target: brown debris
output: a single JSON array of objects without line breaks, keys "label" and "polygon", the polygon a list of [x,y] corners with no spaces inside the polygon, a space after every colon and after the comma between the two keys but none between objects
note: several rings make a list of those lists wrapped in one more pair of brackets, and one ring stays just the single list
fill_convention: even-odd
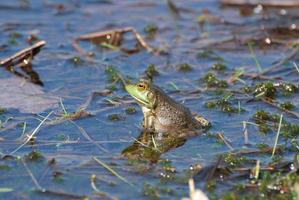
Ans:
[{"label": "brown debris", "polygon": [[[0,60],[0,67],[4,67],[8,71],[13,73],[14,75],[28,79],[33,83],[37,84],[42,86],[43,84],[39,77],[38,73],[33,70],[32,65],[32,61],[35,55],[37,55],[40,51],[42,47],[47,43],[43,40],[38,42],[33,45],[22,50],[7,58]],[[20,67],[20,68],[25,74],[21,72],[16,70],[16,66]]]},{"label": "brown debris", "polygon": [[132,49],[128,49],[120,48],[121,45],[123,40],[123,36],[125,33],[132,32],[137,40],[137,44],[144,48],[145,49],[149,52],[156,54],[159,53],[154,49],[152,48],[134,28],[130,27],[126,27],[124,28],[112,29],[110,30],[97,32],[86,34],[80,36],[74,40],[73,39],[72,45],[79,53],[88,57],[89,57],[88,53],[87,53],[80,47],[79,42],[80,41],[89,41],[94,43],[103,44],[107,44],[113,46],[122,51],[128,53],[134,53],[140,50],[137,48]]},{"label": "brown debris", "polygon": [[24,49],[9,57],[0,61],[0,66],[3,67],[7,67],[14,66],[24,63],[22,62],[27,62],[28,60],[32,60],[35,55],[38,54],[42,46],[43,47],[46,43],[44,40],[40,41],[31,46]]}]

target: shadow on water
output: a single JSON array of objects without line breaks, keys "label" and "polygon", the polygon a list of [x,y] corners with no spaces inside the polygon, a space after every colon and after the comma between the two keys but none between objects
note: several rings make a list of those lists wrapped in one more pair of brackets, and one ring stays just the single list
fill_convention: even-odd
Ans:
[{"label": "shadow on water", "polygon": [[173,132],[165,133],[161,134],[146,130],[141,131],[141,132],[137,139],[135,139],[134,143],[127,147],[122,151],[122,155],[126,157],[130,160],[138,160],[147,161],[155,163],[159,160],[161,155],[167,152],[172,149],[179,147],[185,144],[186,141],[191,137],[198,136],[210,126],[208,123],[208,127],[203,130],[178,130]]},{"label": "shadow on water", "polygon": [[128,147],[123,150],[121,154],[131,160],[144,160],[149,161],[154,163],[158,161],[161,155],[162,154],[174,148],[184,145],[187,139],[187,137],[178,137],[177,138],[175,134],[162,134],[162,135],[155,133],[147,131],[142,131],[139,136],[135,141],[135,142]]}]

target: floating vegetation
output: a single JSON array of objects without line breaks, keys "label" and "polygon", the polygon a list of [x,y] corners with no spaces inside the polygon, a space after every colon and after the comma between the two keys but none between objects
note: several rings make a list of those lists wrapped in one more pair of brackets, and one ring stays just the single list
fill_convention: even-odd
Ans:
[{"label": "floating vegetation", "polygon": [[3,108],[0,107],[0,115],[1,115],[7,112],[7,109]]},{"label": "floating vegetation", "polygon": [[137,112],[135,107],[129,107],[125,109],[126,114],[127,114],[131,115],[136,113]]},{"label": "floating vegetation", "polygon": [[225,71],[227,68],[227,66],[221,63],[216,63],[212,65],[212,69],[216,71]]},{"label": "floating vegetation", "polygon": [[273,99],[277,97],[280,94],[284,96],[289,96],[293,94],[297,91],[297,87],[290,83],[280,83],[276,84],[271,81],[268,81],[264,82],[257,84],[253,90],[253,95],[254,93],[255,97],[261,98],[259,97],[265,97]]},{"label": "floating vegetation", "polygon": [[145,73],[149,79],[153,79],[153,77],[158,75],[159,73],[157,70],[155,65],[151,64],[149,66],[148,64],[147,70],[146,68]]},{"label": "floating vegetation", "polygon": [[204,50],[200,50],[197,54],[197,58],[202,59],[208,59],[218,61],[223,61],[225,60],[211,49],[202,49]]},{"label": "floating vegetation", "polygon": [[184,72],[188,72],[192,70],[192,67],[187,63],[180,63],[182,64],[178,64],[175,66],[178,71]]},{"label": "floating vegetation", "polygon": [[8,44],[13,45],[14,45],[18,44],[17,40],[21,38],[22,38],[22,34],[17,32],[13,32],[9,34],[9,37]]},{"label": "floating vegetation", "polygon": [[227,88],[228,87],[228,83],[224,80],[221,80],[217,79],[215,74],[211,72],[208,72],[203,78],[204,83],[206,83],[207,87],[223,88]]},{"label": "floating vegetation", "polygon": [[221,155],[226,166],[230,168],[235,168],[241,166],[242,163],[248,160],[245,157],[241,156],[239,157],[234,155],[230,153],[226,153],[228,154],[223,154]]},{"label": "floating vegetation", "polygon": [[152,23],[148,24],[144,29],[144,32],[148,34],[155,34],[158,30],[158,28],[156,24]]},{"label": "floating vegetation", "polygon": [[124,121],[125,120],[125,116],[121,115],[123,114],[113,113],[115,114],[110,114],[106,117],[111,121]]},{"label": "floating vegetation", "polygon": [[271,99],[275,98],[276,94],[277,91],[275,86],[274,86],[273,82],[267,81],[268,82],[260,83],[255,87],[253,94],[257,97],[264,97],[273,98]]},{"label": "floating vegetation", "polygon": [[106,67],[105,72],[107,74],[107,78],[109,82],[115,82],[119,80],[119,72],[116,68],[115,66],[110,65]]},{"label": "floating vegetation", "polygon": [[[272,130],[273,131],[274,131],[278,129],[280,123],[280,119],[279,115],[275,114],[271,114],[262,110],[257,110],[255,114],[253,116],[254,121],[255,119],[255,123],[259,125],[259,128],[260,132],[265,133],[266,133]],[[299,125],[291,123],[285,120],[284,119],[281,123],[281,127],[280,131],[281,133],[281,137],[285,139],[295,139],[299,132]]]},{"label": "floating vegetation", "polygon": [[157,188],[148,183],[146,183],[143,185],[143,189],[142,190],[144,195],[147,196],[152,199],[158,199],[156,200],[160,199],[160,193],[159,193]]},{"label": "floating vegetation", "polygon": [[42,154],[38,151],[35,150],[26,155],[26,159],[28,160],[35,161],[40,159],[43,158]]},{"label": "floating vegetation", "polygon": [[293,104],[290,102],[284,102],[286,103],[281,103],[280,106],[281,108],[287,110],[291,110],[295,108],[294,104]]},{"label": "floating vegetation", "polygon": [[75,56],[69,60],[75,65],[82,65],[83,63],[83,62],[80,56]]},{"label": "floating vegetation", "polygon": [[205,107],[210,109],[219,108],[222,112],[229,113],[235,113],[244,112],[245,110],[238,105],[237,107],[233,105],[232,101],[230,99],[233,94],[229,93],[225,95],[220,99],[218,100],[206,101],[204,105],[205,105]]}]

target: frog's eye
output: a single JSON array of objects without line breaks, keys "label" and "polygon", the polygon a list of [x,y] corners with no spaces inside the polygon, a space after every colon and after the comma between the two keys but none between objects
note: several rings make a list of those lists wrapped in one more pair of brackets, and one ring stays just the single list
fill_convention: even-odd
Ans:
[{"label": "frog's eye", "polygon": [[146,85],[143,83],[138,83],[137,86],[138,90],[142,91],[146,89]]}]

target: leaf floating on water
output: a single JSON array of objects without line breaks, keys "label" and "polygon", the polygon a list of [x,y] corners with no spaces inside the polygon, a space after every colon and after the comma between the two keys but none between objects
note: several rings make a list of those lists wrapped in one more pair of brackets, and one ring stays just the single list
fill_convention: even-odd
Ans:
[{"label": "leaf floating on water", "polygon": [[36,85],[21,78],[15,77],[4,79],[0,79],[0,106],[7,109],[11,108],[16,109],[24,113],[40,113],[46,110],[58,107],[59,103],[59,97],[50,94],[43,91],[42,87]]}]

